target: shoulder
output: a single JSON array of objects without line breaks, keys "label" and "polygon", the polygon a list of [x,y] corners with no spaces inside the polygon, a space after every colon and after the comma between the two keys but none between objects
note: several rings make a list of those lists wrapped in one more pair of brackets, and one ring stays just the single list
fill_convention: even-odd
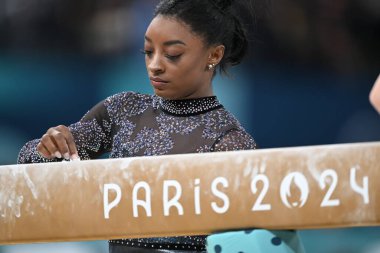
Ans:
[{"label": "shoulder", "polygon": [[143,94],[135,92],[127,91],[129,92],[124,92],[115,94],[109,97],[104,100],[104,104],[109,114],[113,115],[122,113],[130,116],[142,113],[144,111],[153,104],[154,97],[153,95]]},{"label": "shoulder", "polygon": [[256,143],[254,139],[244,128],[233,114],[226,110],[227,109],[221,108],[219,113],[220,113],[219,123],[224,124],[229,126],[226,129],[218,138],[215,142],[213,146],[213,151],[224,151],[239,150],[256,149],[257,147]]},{"label": "shoulder", "polygon": [[123,92],[115,94],[106,98],[105,100],[105,104],[108,105],[117,103],[118,104],[124,104],[132,101],[136,102],[137,101],[152,101],[153,97],[153,95],[143,94],[131,91],[127,91],[129,92]]},{"label": "shoulder", "polygon": [[225,108],[223,107],[217,110],[216,109],[217,116],[219,123],[219,124],[223,125],[228,126],[227,130],[232,129],[238,129],[244,131],[245,131],[244,129],[237,118],[230,112]]}]

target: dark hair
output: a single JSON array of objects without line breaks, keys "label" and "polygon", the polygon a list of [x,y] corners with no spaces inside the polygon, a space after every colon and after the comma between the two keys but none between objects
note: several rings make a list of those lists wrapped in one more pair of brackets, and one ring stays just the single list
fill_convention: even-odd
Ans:
[{"label": "dark hair", "polygon": [[225,50],[224,57],[218,65],[220,73],[227,73],[226,71],[229,66],[233,66],[239,64],[246,53],[248,48],[248,44],[247,33],[243,26],[241,21],[234,11],[235,0],[161,0],[157,6],[155,11],[154,16],[160,15],[172,17],[183,22],[191,28],[194,33],[202,37],[206,45],[208,46],[221,44],[225,46]]}]

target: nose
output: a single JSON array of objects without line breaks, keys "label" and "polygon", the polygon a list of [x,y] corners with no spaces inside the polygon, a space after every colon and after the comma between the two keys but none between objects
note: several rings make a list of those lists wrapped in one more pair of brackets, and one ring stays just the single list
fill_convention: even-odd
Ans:
[{"label": "nose", "polygon": [[147,65],[148,70],[152,73],[157,74],[164,72],[164,66],[160,57],[158,54],[154,54],[151,59],[148,60]]}]

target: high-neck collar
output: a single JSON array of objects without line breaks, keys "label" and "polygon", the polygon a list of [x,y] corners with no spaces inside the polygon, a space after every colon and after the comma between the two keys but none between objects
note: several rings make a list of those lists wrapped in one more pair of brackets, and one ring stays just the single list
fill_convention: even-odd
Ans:
[{"label": "high-neck collar", "polygon": [[205,97],[192,99],[172,100],[161,98],[159,100],[159,104],[163,111],[173,115],[182,116],[188,116],[201,114],[222,107],[216,96],[208,96],[210,97]]}]

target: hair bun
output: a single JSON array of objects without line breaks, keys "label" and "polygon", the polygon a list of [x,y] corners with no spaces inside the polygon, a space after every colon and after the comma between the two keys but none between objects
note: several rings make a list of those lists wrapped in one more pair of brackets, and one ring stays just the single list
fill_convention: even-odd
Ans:
[{"label": "hair bun", "polygon": [[225,10],[231,6],[234,1],[235,0],[209,0],[212,2],[222,10]]}]

